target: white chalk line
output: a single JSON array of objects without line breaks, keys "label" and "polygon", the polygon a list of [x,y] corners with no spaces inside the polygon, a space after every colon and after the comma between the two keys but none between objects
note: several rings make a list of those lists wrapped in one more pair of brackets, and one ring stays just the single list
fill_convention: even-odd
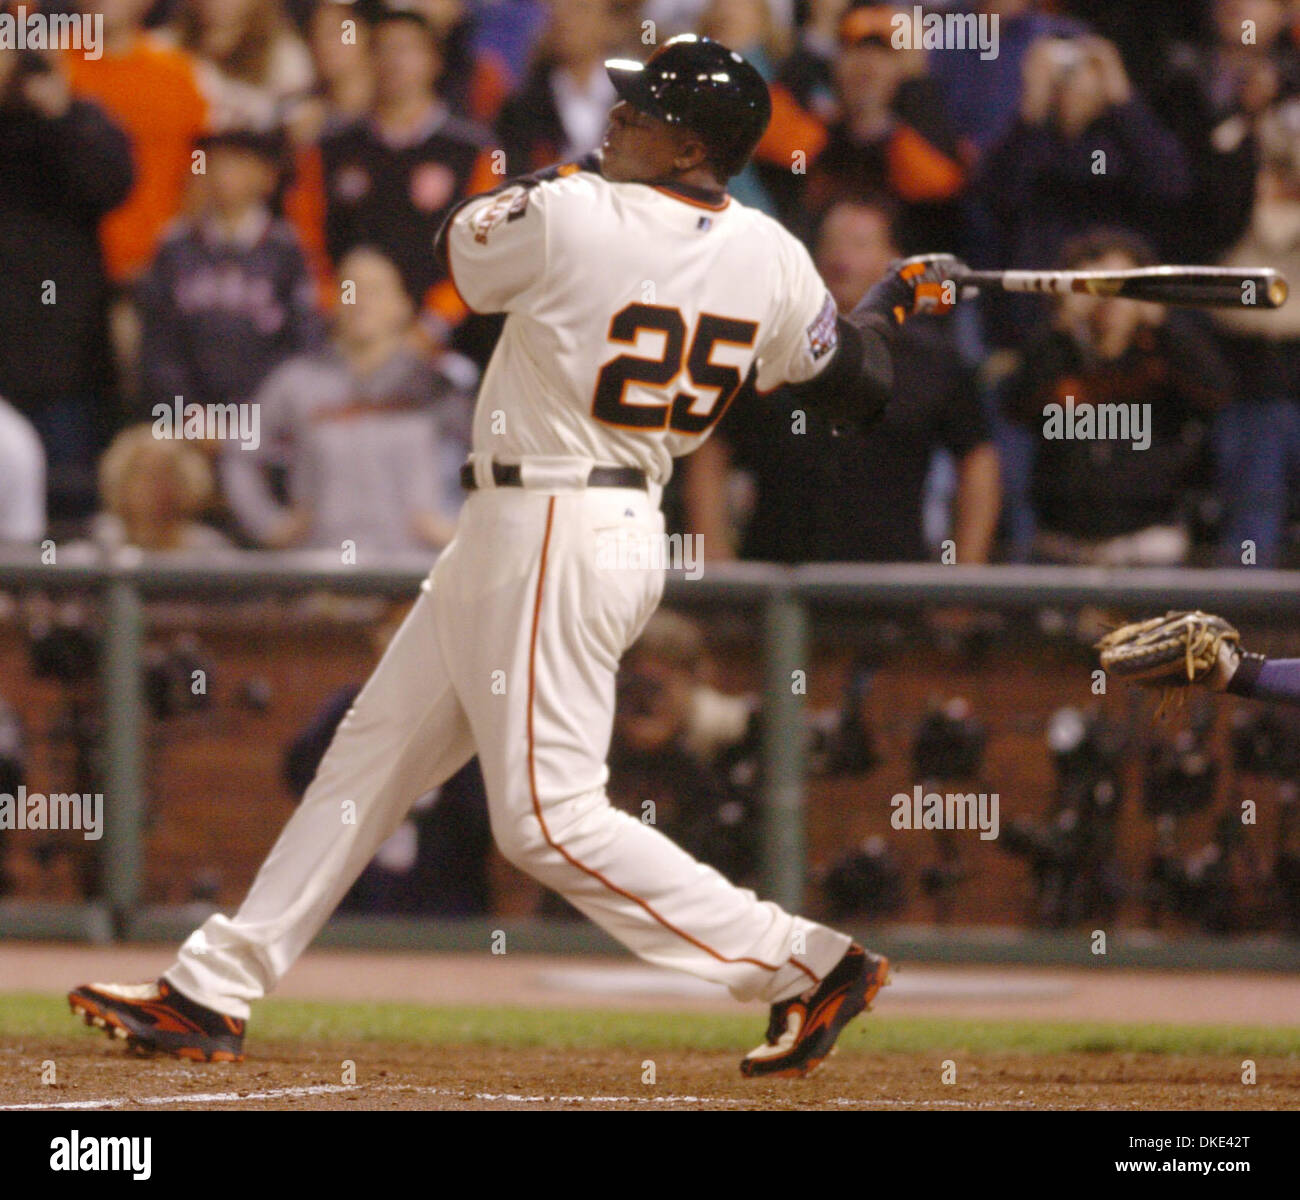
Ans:
[{"label": "white chalk line", "polygon": [[[360,1092],[366,1094],[409,1092],[439,1097],[495,1103],[536,1104],[567,1104],[684,1105],[715,1107],[753,1106],[755,1102],[732,1097],[708,1097],[689,1095],[648,1096],[588,1095],[565,1095],[477,1092],[418,1085],[355,1085],[298,1086],[249,1092],[222,1092],[177,1094],[147,1097],[110,1097],[101,1099],[0,1105],[0,1111],[117,1109],[132,1105],[156,1106],[231,1103]],[[932,1100],[912,1101],[883,1098],[857,1099],[837,1097],[814,1101],[817,1107],[884,1108],[971,1108],[984,1106],[959,1100]],[[1024,1101],[998,1107],[1031,1107],[1034,1102]]]},{"label": "white chalk line", "polygon": [[162,1105],[186,1103],[218,1103],[327,1094],[357,1090],[361,1085],[316,1085],[267,1090],[258,1092],[196,1093],[149,1097],[114,1097],[96,1100],[0,1105],[0,1111],[43,1110],[72,1110],[122,1107],[128,1105]]}]

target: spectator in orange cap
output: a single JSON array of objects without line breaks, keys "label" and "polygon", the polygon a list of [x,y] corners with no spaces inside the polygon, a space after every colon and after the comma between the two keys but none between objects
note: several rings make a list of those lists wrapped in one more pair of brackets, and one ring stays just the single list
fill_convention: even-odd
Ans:
[{"label": "spectator in orange cap", "polygon": [[960,220],[955,202],[966,182],[966,173],[958,156],[957,139],[947,115],[940,90],[927,73],[925,51],[892,47],[894,9],[883,7],[851,7],[839,24],[839,51],[832,67],[840,117],[830,128],[827,145],[810,165],[803,203],[805,210],[821,211],[829,202],[876,193],[887,195],[901,206],[899,233],[904,253],[920,253],[957,245]]}]

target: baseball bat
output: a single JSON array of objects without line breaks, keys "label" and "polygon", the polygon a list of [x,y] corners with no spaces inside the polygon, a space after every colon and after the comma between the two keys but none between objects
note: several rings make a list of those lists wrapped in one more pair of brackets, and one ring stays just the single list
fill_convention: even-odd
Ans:
[{"label": "baseball bat", "polygon": [[1287,300],[1288,286],[1284,277],[1273,269],[1194,266],[1158,266],[1114,271],[1022,270],[968,271],[954,278],[957,285],[988,288],[1007,292],[1053,294],[1081,293],[1102,297],[1117,297],[1190,307],[1237,307],[1280,308]]}]

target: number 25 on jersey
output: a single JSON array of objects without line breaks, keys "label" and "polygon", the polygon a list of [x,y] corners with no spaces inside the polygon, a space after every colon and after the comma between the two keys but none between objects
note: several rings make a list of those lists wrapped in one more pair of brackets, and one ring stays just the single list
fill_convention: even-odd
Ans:
[{"label": "number 25 on jersey", "polygon": [[[739,367],[711,362],[717,343],[752,348],[758,329],[757,323],[701,313],[686,352],[686,323],[679,309],[631,302],[611,319],[609,342],[634,345],[643,330],[664,334],[663,354],[655,359],[620,353],[602,367],[596,383],[592,413],[596,419],[610,425],[647,431],[670,429],[678,433],[700,435],[709,429],[722,415],[743,381]],[[624,399],[628,385],[637,383],[666,392],[683,370],[683,362],[692,386],[713,391],[711,396],[680,391],[661,402],[631,404]]]}]

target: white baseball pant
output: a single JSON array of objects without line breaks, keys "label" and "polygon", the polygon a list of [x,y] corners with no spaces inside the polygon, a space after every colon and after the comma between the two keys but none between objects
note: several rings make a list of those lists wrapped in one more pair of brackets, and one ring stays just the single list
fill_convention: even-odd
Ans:
[{"label": "white baseball pant", "polygon": [[596,558],[600,537],[662,539],[658,491],[584,486],[590,459],[526,459],[522,487],[494,487],[482,457],[475,456],[479,488],[466,500],[455,539],[440,557],[414,606],[341,725],[297,811],[290,818],[235,916],[214,915],[187,939],[165,978],[184,994],[229,1016],[248,1017],[249,1003],[269,993],[315,936],[375,852],[419,796],[440,785],[477,752],[484,774],[494,839],[506,859],[555,890],[643,959],[723,984],[738,999],[782,1000],[798,994],[830,972],[850,944],[847,936],[786,912],[697,861],[655,829],[610,805],[605,791],[618,662],[659,603],[663,587],[663,568],[611,567]]}]

